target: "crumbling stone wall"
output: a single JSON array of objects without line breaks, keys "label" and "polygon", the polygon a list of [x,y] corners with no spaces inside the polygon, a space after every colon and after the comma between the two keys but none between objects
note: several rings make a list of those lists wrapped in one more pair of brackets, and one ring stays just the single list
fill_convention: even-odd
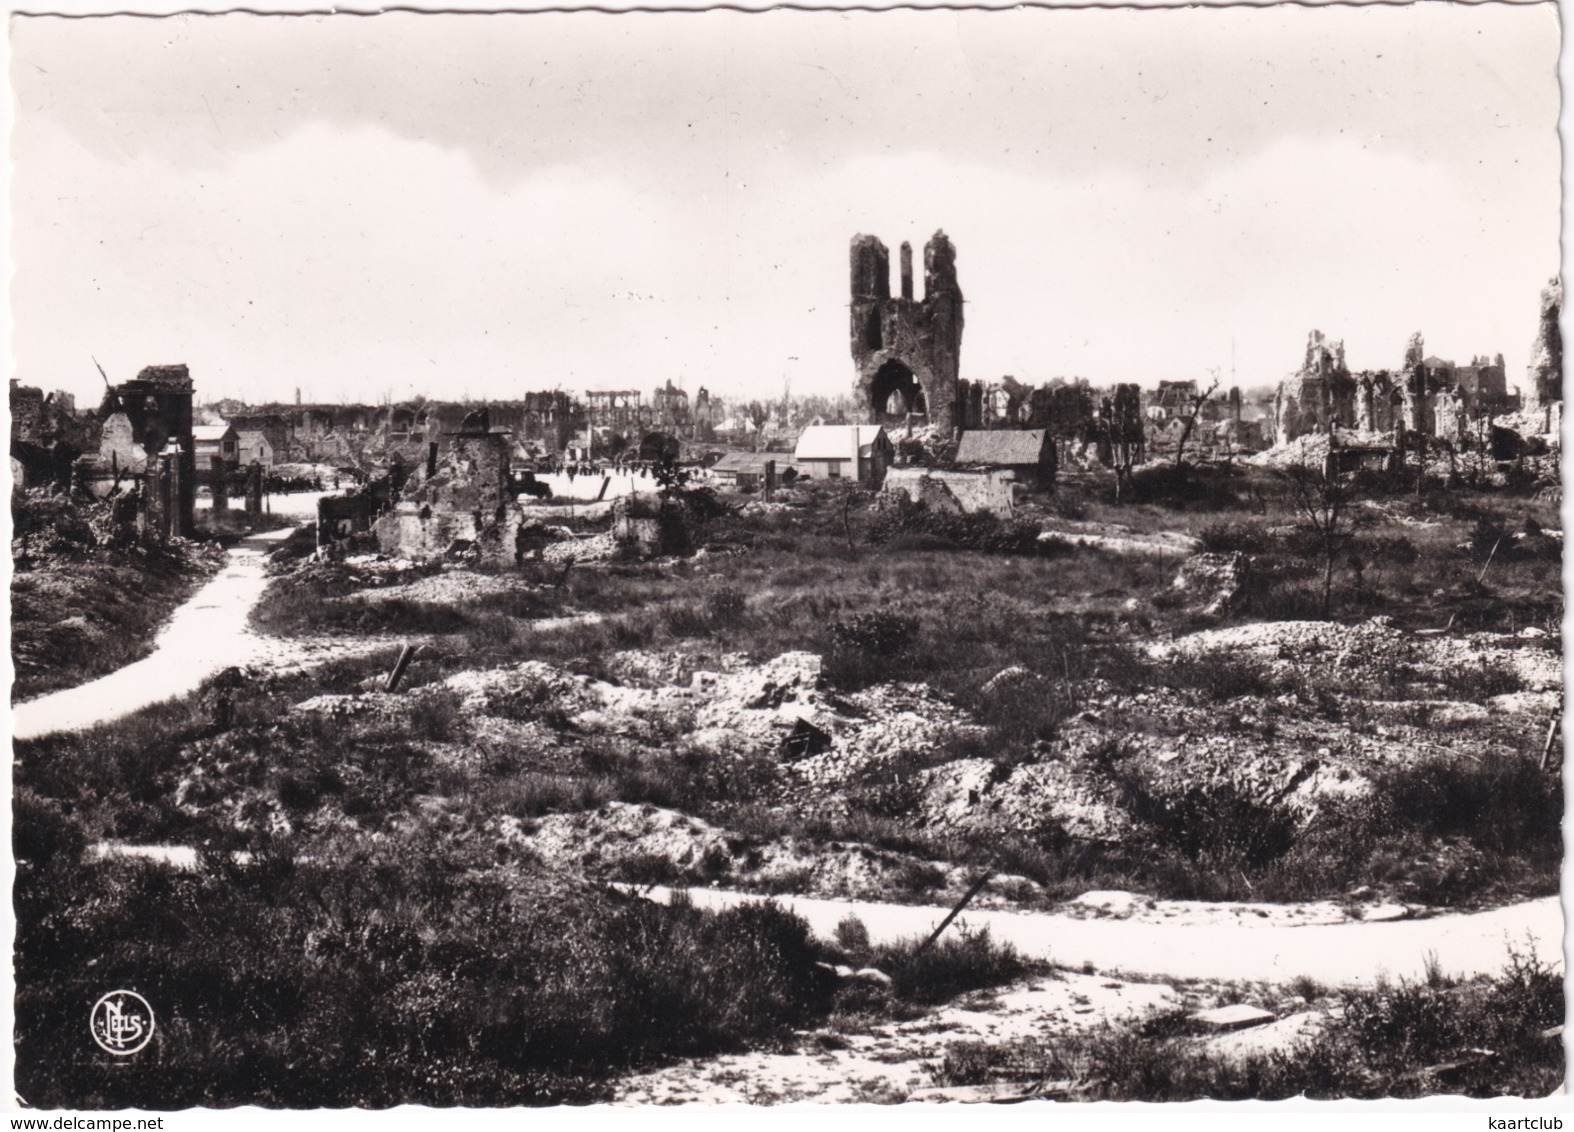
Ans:
[{"label": "crumbling stone wall", "polygon": [[1431,436],[1435,425],[1435,419],[1430,402],[1433,391],[1431,375],[1424,361],[1424,342],[1420,332],[1415,332],[1407,344],[1398,385],[1403,398],[1402,418],[1405,431]]},{"label": "crumbling stone wall", "polygon": [[1561,403],[1563,399],[1562,364],[1562,341],[1559,323],[1562,295],[1561,278],[1553,278],[1541,294],[1538,329],[1532,348],[1525,387],[1522,393],[1522,405],[1525,410],[1541,411],[1553,403]]},{"label": "crumbling stone wall", "polygon": [[890,295],[889,252],[877,237],[855,235],[851,244],[851,350],[856,369],[855,396],[870,423],[880,423],[891,396],[898,395],[910,412],[926,412],[930,423],[941,436],[953,436],[967,409],[959,403],[958,379],[964,302],[956,277],[954,246],[943,231],[937,231],[924,248],[925,288],[923,300],[914,300],[911,245],[904,243],[901,249],[901,293],[896,298]]},{"label": "crumbling stone wall", "polygon": [[408,483],[398,506],[377,520],[375,529],[380,548],[385,554],[425,560],[461,552],[472,553],[479,561],[492,565],[510,565],[518,560],[517,534],[523,517],[513,498],[509,473],[510,438],[508,432],[492,431],[484,425],[452,435],[446,454],[439,457],[435,471],[412,487]]},{"label": "crumbling stone wall", "polygon": [[1016,481],[1013,473],[992,471],[978,472],[948,471],[913,468],[891,468],[886,475],[883,490],[904,496],[916,503],[925,503],[932,510],[971,513],[984,512],[1004,518],[1014,514]]},{"label": "crumbling stone wall", "polygon": [[180,364],[145,367],[136,378],[107,390],[97,415],[102,423],[121,413],[130,422],[133,444],[147,454],[150,470],[153,458],[172,457],[175,463],[166,480],[172,487],[168,525],[172,533],[189,538],[195,534],[196,461],[192,434],[193,412],[193,385],[187,366]]},{"label": "crumbling stone wall", "polygon": [[10,381],[11,453],[14,469],[20,467],[20,476],[13,482],[20,487],[48,483],[64,487],[73,481],[72,463],[81,455],[95,450],[99,443],[98,421],[91,413],[77,413],[73,395],[60,391],[44,394],[40,388],[22,385],[14,378]]}]

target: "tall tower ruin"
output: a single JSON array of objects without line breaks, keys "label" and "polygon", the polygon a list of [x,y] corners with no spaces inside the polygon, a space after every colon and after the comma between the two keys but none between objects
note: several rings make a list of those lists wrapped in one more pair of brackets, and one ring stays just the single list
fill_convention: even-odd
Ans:
[{"label": "tall tower ruin", "polygon": [[877,237],[859,234],[851,241],[851,351],[857,372],[855,395],[868,422],[880,424],[892,414],[923,413],[942,435],[953,435],[960,421],[958,385],[960,348],[963,325],[963,297],[956,279],[955,248],[943,231],[937,231],[924,247],[924,295],[921,301],[914,298],[911,244],[904,242],[900,249],[900,295],[891,296],[888,250]]}]

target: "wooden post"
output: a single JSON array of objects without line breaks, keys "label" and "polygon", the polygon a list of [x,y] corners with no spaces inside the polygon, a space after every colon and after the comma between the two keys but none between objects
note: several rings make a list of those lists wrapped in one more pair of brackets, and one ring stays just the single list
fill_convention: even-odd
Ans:
[{"label": "wooden post", "polygon": [[1554,741],[1559,731],[1561,719],[1561,713],[1555,713],[1549,723],[1549,727],[1540,760],[1540,769],[1545,770],[1554,747]]},{"label": "wooden post", "polygon": [[394,667],[386,680],[383,691],[390,693],[395,692],[407,668],[420,646],[406,643],[403,647]]},{"label": "wooden post", "polygon": [[967,891],[930,936],[914,951],[913,960],[921,955],[931,946],[971,900],[985,885],[994,874],[995,868],[991,864]]}]

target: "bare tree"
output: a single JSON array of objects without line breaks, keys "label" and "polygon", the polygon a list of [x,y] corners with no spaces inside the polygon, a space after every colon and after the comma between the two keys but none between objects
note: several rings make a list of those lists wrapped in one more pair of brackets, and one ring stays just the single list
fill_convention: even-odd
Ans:
[{"label": "bare tree", "polygon": [[765,425],[769,422],[771,415],[771,405],[755,400],[751,400],[742,408],[746,417],[755,427],[754,443],[756,451],[763,451]]},{"label": "bare tree", "polygon": [[1337,469],[1331,449],[1329,460],[1320,469],[1303,463],[1292,465],[1286,472],[1290,505],[1298,517],[1317,537],[1322,558],[1323,578],[1321,601],[1321,617],[1326,620],[1330,614],[1334,566],[1338,555],[1351,539],[1352,527],[1348,513],[1351,495],[1347,477]]},{"label": "bare tree", "polygon": [[1116,475],[1116,505],[1122,504],[1134,465],[1142,461],[1145,453],[1145,438],[1142,416],[1140,391],[1135,384],[1120,384],[1115,387],[1113,398],[1105,398],[1102,403],[1100,425],[1107,443],[1111,463]]},{"label": "bare tree", "polygon": [[1185,476],[1183,459],[1185,448],[1203,406],[1218,388],[1221,382],[1216,369],[1209,371],[1213,381],[1206,388],[1192,395],[1190,399],[1189,408],[1177,446],[1176,459],[1176,470],[1179,476]]}]

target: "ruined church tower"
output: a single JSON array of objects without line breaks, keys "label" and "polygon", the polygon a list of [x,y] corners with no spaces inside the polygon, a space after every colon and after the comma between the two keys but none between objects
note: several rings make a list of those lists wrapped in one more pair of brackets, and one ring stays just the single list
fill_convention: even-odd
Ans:
[{"label": "ruined church tower", "polygon": [[900,294],[891,296],[888,250],[876,236],[856,235],[851,242],[851,352],[857,371],[855,394],[866,420],[877,423],[910,413],[923,413],[942,435],[953,435],[960,422],[958,386],[960,347],[963,325],[963,297],[956,279],[955,248],[943,231],[937,231],[924,248],[924,295],[921,301],[914,298],[912,248],[905,241],[900,248]]}]

